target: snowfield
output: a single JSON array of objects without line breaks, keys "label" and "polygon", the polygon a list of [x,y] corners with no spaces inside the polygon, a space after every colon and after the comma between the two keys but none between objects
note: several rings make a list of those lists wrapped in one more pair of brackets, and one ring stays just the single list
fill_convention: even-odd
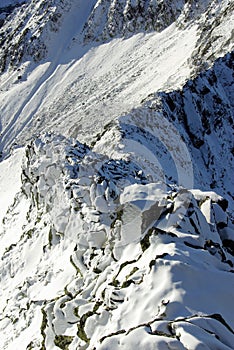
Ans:
[{"label": "snowfield", "polygon": [[[103,44],[96,47],[86,46],[82,48],[79,44],[73,44],[71,48],[67,50],[67,37],[59,39],[66,44],[66,48],[54,47],[52,52],[59,52],[58,57],[51,57],[51,61],[35,67],[30,73],[26,72],[18,82],[18,73],[2,82],[3,91],[1,95],[1,113],[7,117],[3,119],[2,144],[8,150],[16,138],[20,141],[42,130],[52,130],[77,137],[83,141],[88,141],[109,122],[119,115],[129,112],[133,108],[139,106],[142,100],[152,93],[159,90],[166,91],[178,88],[184,84],[191,71],[188,66],[187,61],[194,49],[196,40],[196,25],[186,31],[180,31],[173,25],[162,33],[154,34],[139,34],[127,39],[116,39],[107,44]],[[13,89],[8,88],[13,84]],[[17,96],[17,102],[13,96]]]},{"label": "snowfield", "polygon": [[233,150],[234,83],[233,78],[233,38],[234,10],[232,1],[184,1],[82,0],[24,1],[2,0],[0,6],[0,154],[0,349],[81,350],[150,349],[165,350],[232,350],[234,342],[234,322],[233,293],[234,289]]}]

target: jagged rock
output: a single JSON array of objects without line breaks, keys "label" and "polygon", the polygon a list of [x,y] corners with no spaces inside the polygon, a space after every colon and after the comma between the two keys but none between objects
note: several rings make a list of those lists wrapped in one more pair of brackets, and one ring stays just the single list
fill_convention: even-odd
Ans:
[{"label": "jagged rock", "polygon": [[233,131],[233,40],[232,36],[233,4],[229,0],[185,1],[82,0],[24,1],[4,0],[0,6],[0,66],[1,72],[0,111],[0,194],[0,252],[0,311],[1,349],[64,349],[68,350],[87,349],[193,349],[198,348],[231,350],[234,344],[233,295],[234,284],[233,172],[233,146],[231,142]]},{"label": "jagged rock", "polygon": [[[227,345],[232,343],[232,311],[225,306],[233,299],[226,294],[224,303],[219,303],[227,288],[232,291],[233,277],[231,271],[234,261],[227,240],[220,231],[220,220],[227,221],[226,208],[220,206],[224,199],[214,193],[172,188],[161,183],[152,183],[143,176],[131,161],[110,160],[76,141],[52,134],[47,134],[29,144],[26,148],[22,176],[22,192],[16,196],[27,201],[24,226],[19,227],[21,234],[2,256],[2,270],[3,292],[8,290],[7,299],[2,298],[2,318],[0,325],[12,330],[4,336],[3,349],[20,333],[22,345],[34,348],[57,346],[61,348],[78,349],[86,345],[86,349],[110,347],[118,348],[117,339],[127,350],[135,345],[144,346],[151,344],[159,348],[170,341],[178,349],[186,348],[187,338],[191,337],[208,345],[212,343],[209,332],[205,333],[199,322],[204,322],[213,314],[221,314],[226,326],[226,336],[216,341]],[[18,214],[19,203],[17,200],[8,213],[8,219],[4,225],[5,233]],[[100,197],[105,204],[107,192],[112,192],[115,187],[115,200],[106,202],[106,209],[96,200]],[[216,289],[212,303],[208,302],[209,290]],[[27,342],[27,327],[31,327],[31,342]],[[170,332],[161,330],[166,322]],[[194,289],[198,282],[200,287],[200,294]],[[20,255],[24,257],[21,264],[17,263]],[[194,319],[198,320],[198,326],[192,326]],[[151,327],[157,321],[157,330]],[[15,309],[17,302],[20,309]]]}]

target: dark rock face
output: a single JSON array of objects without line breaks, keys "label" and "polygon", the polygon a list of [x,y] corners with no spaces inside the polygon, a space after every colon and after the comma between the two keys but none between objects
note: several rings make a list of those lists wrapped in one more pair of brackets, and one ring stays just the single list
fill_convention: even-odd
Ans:
[{"label": "dark rock face", "polygon": [[[47,46],[45,39],[46,32],[57,31],[59,28],[59,20],[62,16],[62,14],[68,10],[70,5],[68,1],[57,1],[53,2],[46,0],[47,1],[42,1],[36,7],[34,1],[26,1],[5,7],[0,9],[0,15],[2,12],[3,16],[1,21],[0,32],[0,71],[3,72],[10,67],[15,68],[26,59],[30,58],[37,62],[42,60],[46,56]],[[35,21],[37,25],[35,28]]]},{"label": "dark rock face", "polygon": [[196,1],[166,1],[168,0],[156,1],[151,0],[145,1],[140,0],[134,1],[129,0],[111,1],[102,0],[98,2],[90,16],[84,29],[85,41],[94,40],[106,40],[118,36],[128,36],[138,32],[162,31],[176,21],[182,15],[183,18],[178,22],[178,25],[185,25],[192,19],[196,18],[206,10],[211,1],[203,1],[201,4]]},{"label": "dark rock face", "polygon": [[[194,80],[188,81],[181,91],[161,94],[163,114],[173,122],[179,129],[179,124],[183,125],[183,136],[188,140],[188,146],[193,156],[193,162],[196,173],[196,163],[198,169],[198,157],[206,170],[204,170],[210,178],[210,188],[226,188],[226,193],[232,193],[231,189],[233,185],[231,176],[233,159],[232,148],[233,150],[232,139],[234,128],[233,112],[234,110],[233,98],[234,94],[233,71],[233,53],[228,53],[225,57],[217,60],[212,69],[202,73]],[[197,184],[203,182],[198,174]],[[221,167],[219,172],[217,175],[217,167]],[[207,183],[203,188],[207,188]]]},{"label": "dark rock face", "polygon": [[[131,113],[132,120],[138,120],[138,123],[145,119],[144,114],[150,113],[151,125],[157,126],[157,115],[160,114],[167,120],[178,130],[190,153],[194,174],[194,186],[203,190],[211,189],[216,191],[230,200],[230,207],[232,207],[233,200],[232,189],[234,185],[232,176],[233,170],[233,136],[234,126],[233,113],[234,109],[233,100],[234,93],[233,74],[233,53],[229,53],[223,57],[217,60],[212,68],[199,74],[196,79],[188,81],[181,90],[169,92],[160,92],[149,96],[142,101],[143,106]],[[134,138],[140,142],[144,142],[151,151],[157,149],[158,154],[163,153],[163,149],[162,145],[143,130],[137,129]],[[123,129],[125,137],[129,131],[131,135],[131,129],[127,124]],[[228,205],[225,201],[219,204],[224,208]],[[172,176],[173,181],[177,182],[178,178]],[[171,167],[171,174],[176,174],[174,173]],[[135,117],[140,114],[140,118]]]}]

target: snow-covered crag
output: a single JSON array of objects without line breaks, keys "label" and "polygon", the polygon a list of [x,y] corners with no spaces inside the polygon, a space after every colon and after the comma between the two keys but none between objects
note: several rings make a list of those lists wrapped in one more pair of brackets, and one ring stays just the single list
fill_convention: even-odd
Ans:
[{"label": "snow-covered crag", "polygon": [[2,0],[0,6],[0,60],[1,70],[0,95],[0,146],[2,159],[0,163],[0,316],[0,349],[80,350],[141,349],[232,350],[234,342],[233,292],[234,288],[233,161],[234,152],[233,143],[234,88],[233,69],[233,1],[191,1],[75,0],[32,1]]},{"label": "snow-covered crag", "polygon": [[233,228],[227,213],[227,201],[214,193],[178,188],[161,181],[152,182],[149,174],[130,158],[125,160],[121,154],[111,159],[105,154],[101,154],[76,141],[51,134],[47,134],[28,145],[23,153],[21,188],[4,218],[1,245],[2,254],[1,267],[1,309],[2,349],[12,349],[19,346],[23,349],[108,349],[155,348],[194,349],[203,345],[210,349],[231,349],[234,340],[232,303],[234,282],[233,275]]},{"label": "snow-covered crag", "polygon": [[44,1],[6,1],[6,5],[0,8],[1,22],[0,59],[1,73],[10,66],[11,67],[19,66],[22,61],[28,58],[36,61],[40,61],[45,57],[48,50],[46,43],[46,35],[51,32],[56,32],[59,28],[59,20],[64,12],[68,11],[71,5],[68,1]]}]

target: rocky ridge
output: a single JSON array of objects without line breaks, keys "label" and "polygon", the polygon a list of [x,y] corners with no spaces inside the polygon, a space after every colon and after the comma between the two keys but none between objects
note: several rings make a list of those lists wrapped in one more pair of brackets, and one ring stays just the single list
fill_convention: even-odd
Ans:
[{"label": "rocky ridge", "polygon": [[[105,42],[117,37],[128,37],[139,32],[161,32],[175,22],[178,28],[184,29],[197,21],[198,27],[198,39],[191,63],[195,71],[205,69],[212,64],[219,56],[233,48],[233,31],[229,32],[223,31],[223,26],[229,26],[233,21],[233,3],[229,0],[218,1],[214,0],[207,0],[202,2],[185,0],[169,2],[165,0],[160,1],[124,0],[118,1],[110,0],[94,1],[90,0],[88,5],[93,9],[87,17],[81,30],[78,34],[78,40],[84,43],[96,41]],[[53,32],[58,32],[64,19],[72,8],[72,2],[67,0],[37,1],[36,7],[34,1],[17,1],[0,8],[1,22],[0,30],[1,34],[0,49],[0,65],[2,73],[9,67],[16,68],[24,61],[31,58],[37,62],[46,58],[51,41],[54,37]],[[75,0],[79,11],[81,7],[81,1]]]},{"label": "rocky ridge", "polygon": [[[214,348],[231,349],[233,341],[232,309],[226,305],[232,305],[233,275],[233,226],[227,214],[227,201],[213,192],[190,191],[160,182],[151,182],[149,176],[133,160],[111,159],[94,151],[74,140],[51,134],[36,140],[26,147],[22,170],[22,187],[4,220],[2,235],[16,221],[19,214],[24,216],[18,224],[18,235],[8,239],[1,261],[2,280],[1,315],[0,327],[4,329],[1,348],[10,349],[20,343],[22,348],[33,349],[113,349],[139,347],[156,347],[161,350],[168,344],[176,349],[183,349],[204,344],[210,349]],[[209,293],[215,289],[211,304]],[[23,200],[27,204],[20,210]]]},{"label": "rocky ridge", "polygon": [[36,62],[39,62],[46,57],[48,50],[48,44],[46,43],[46,39],[49,33],[58,31],[60,24],[60,20],[64,13],[68,11],[71,5],[70,1],[25,1],[21,3],[16,2],[16,4],[7,6],[0,9],[3,16],[0,29],[1,36],[0,43],[0,66],[1,72],[3,72],[10,67],[12,69],[18,68],[21,63],[28,59],[32,59]]},{"label": "rocky ridge", "polygon": [[233,3],[229,1],[135,1],[131,0],[107,1],[49,1],[6,1],[0,9],[1,111],[1,143],[0,184],[1,198],[13,198],[0,205],[0,249],[1,253],[0,270],[0,309],[1,349],[75,350],[120,349],[206,349],[231,350],[234,342],[233,295],[234,280],[233,171],[233,31]]}]

